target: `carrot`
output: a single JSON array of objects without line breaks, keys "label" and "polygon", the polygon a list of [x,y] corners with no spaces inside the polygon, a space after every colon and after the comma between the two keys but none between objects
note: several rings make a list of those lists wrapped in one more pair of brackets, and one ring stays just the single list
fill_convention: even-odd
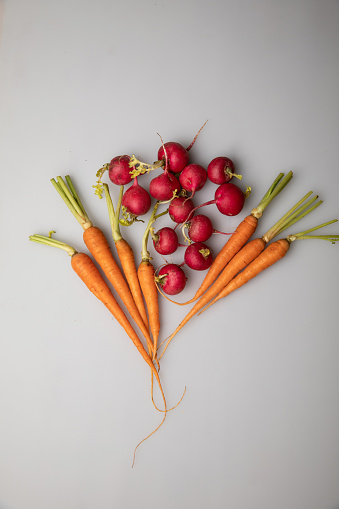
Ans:
[{"label": "carrot", "polygon": [[213,301],[208,304],[200,314],[204,312],[209,307],[220,299],[228,295],[245,284],[269,267],[276,263],[286,255],[292,242],[298,239],[320,239],[327,240],[333,243],[339,240],[339,235],[326,235],[312,236],[307,234],[311,232],[338,220],[333,220],[308,230],[292,235],[287,236],[286,238],[277,240],[271,244],[240,273],[226,285],[222,291],[215,297]]},{"label": "carrot", "polygon": [[[101,182],[94,186],[96,193],[101,199],[103,190],[105,195],[113,238],[121,264],[132,294],[141,315],[147,328],[149,327],[146,309],[144,303],[142,291],[140,286],[138,273],[136,269],[135,261],[133,251],[121,234],[119,217],[124,186],[120,186],[120,192],[117,207],[115,212],[108,185]],[[145,265],[140,264],[139,270],[140,278],[143,283],[146,294],[149,288],[152,292],[154,277],[154,270],[152,265],[146,269],[146,274],[141,274],[145,269]],[[158,311],[158,306],[152,310],[152,303],[157,303],[158,295],[156,294],[149,298],[150,304],[150,313],[153,317]],[[161,412],[165,411],[158,408],[154,400],[153,393],[153,372],[152,370],[151,387],[151,396],[154,407]],[[171,411],[179,405],[183,398],[186,390],[186,387],[179,401],[174,407],[167,409],[167,411]],[[153,330],[153,334],[159,335],[160,326],[157,323],[157,331]],[[123,225],[130,225],[126,220],[120,220]],[[158,368],[160,368],[157,358],[155,358]],[[149,354],[152,356],[153,352],[149,350]]]},{"label": "carrot", "polygon": [[249,215],[244,218],[219,252],[215,258],[204,279],[193,298],[183,303],[179,303],[168,298],[172,302],[178,305],[186,305],[194,302],[201,297],[214,282],[220,273],[229,262],[253,235],[257,228],[258,220],[262,215],[266,208],[273,199],[288,183],[294,177],[291,171],[284,176],[284,173],[280,173],[270,187],[260,202],[258,206],[253,209]]},{"label": "carrot", "polygon": [[[145,440],[158,430],[165,420],[167,409],[165,396],[162,387],[159,375],[151,359],[128,319],[114,297],[111,291],[92,260],[87,254],[78,252],[71,246],[56,240],[49,237],[38,235],[32,235],[28,239],[39,243],[60,248],[67,252],[71,257],[71,264],[72,268],[75,272],[86,285],[89,290],[103,303],[124,329],[143,358],[151,370],[156,379],[160,389],[164,404],[164,416],[159,426],[149,435],[139,443],[135,449]],[[133,464],[134,466],[135,452],[134,450]]]},{"label": "carrot", "polygon": [[60,176],[56,179],[51,179],[52,183],[84,230],[83,239],[90,252],[102,269],[105,275],[112,285],[125,305],[131,316],[142,332],[147,342],[148,347],[153,353],[153,346],[149,331],[144,322],[138,310],[127,283],[121,271],[114,258],[107,240],[102,230],[92,224],[77,193],[69,176],[65,176],[68,187]]},{"label": "carrot", "polygon": [[153,358],[154,360],[160,329],[160,318],[159,313],[158,292],[154,281],[155,273],[154,267],[150,261],[142,259],[137,272],[142,292],[144,296],[148,312],[150,329],[152,335],[154,347],[153,354]]},{"label": "carrot", "polygon": [[123,192],[123,186],[120,187],[119,197],[116,211],[115,212],[113,204],[107,183],[103,185],[112,231],[112,235],[122,268],[136,305],[146,327],[149,328],[147,314],[138,277],[133,250],[126,240],[122,236],[120,229],[119,217]]},{"label": "carrot", "polygon": [[166,211],[157,215],[156,213],[160,203],[158,200],[155,205],[143,236],[142,245],[142,259],[137,272],[141,288],[146,304],[150,329],[153,340],[153,360],[156,359],[157,346],[160,329],[160,317],[159,310],[158,293],[155,281],[155,270],[153,265],[151,262],[151,256],[147,249],[147,244],[151,227],[157,218],[166,213]]},{"label": "carrot", "polygon": [[223,270],[218,278],[214,283],[204,294],[182,321],[176,329],[167,340],[166,345],[159,359],[160,360],[167,348],[170,342],[189,320],[194,316],[213,299],[217,297],[227,284],[242,270],[255,259],[256,259],[265,248],[266,244],[282,231],[292,224],[299,220],[309,213],[323,202],[320,201],[312,205],[317,199],[317,195],[311,199],[307,200],[313,192],[309,192],[290,209],[263,237],[251,240],[241,248],[238,252],[230,261]]}]

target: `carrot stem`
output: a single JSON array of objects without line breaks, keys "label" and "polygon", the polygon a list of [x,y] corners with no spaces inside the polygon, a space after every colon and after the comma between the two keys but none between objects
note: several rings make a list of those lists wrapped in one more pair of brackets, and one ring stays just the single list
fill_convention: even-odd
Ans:
[{"label": "carrot stem", "polygon": [[[83,215],[87,220],[89,219],[84,207],[78,194],[77,193],[75,188],[69,175],[66,175],[65,178],[67,184],[72,197],[75,202],[78,206]],[[58,178],[61,179],[61,177]]]},{"label": "carrot stem", "polygon": [[92,224],[78,195],[76,192],[72,182],[70,176],[65,176],[66,180],[69,187],[68,188],[61,176],[58,176],[56,180],[52,177],[51,182],[69,209],[84,229],[86,229],[92,225]]},{"label": "carrot stem", "polygon": [[66,204],[69,209],[75,217],[77,221],[81,224],[83,220],[83,218],[79,213],[72,205],[66,195],[59,183],[53,178],[52,177],[51,182],[63,200]]},{"label": "carrot stem", "polygon": [[312,191],[310,191],[289,210],[274,226],[270,228],[262,238],[267,242],[300,219],[304,217],[322,203],[321,201],[311,207],[309,206],[319,197],[317,195],[304,203],[309,197],[312,193]]},{"label": "carrot stem", "polygon": [[318,239],[330,241],[333,244],[339,240],[339,235],[328,235],[310,236],[312,235],[298,236],[293,235],[288,237],[288,240],[291,241],[299,239]]},{"label": "carrot stem", "polygon": [[293,171],[289,171],[284,177],[284,173],[280,173],[270,187],[260,202],[259,205],[252,210],[251,213],[254,217],[259,218],[261,217],[264,210],[269,204],[277,195],[288,183],[292,179],[293,175]]},{"label": "carrot stem", "polygon": [[71,191],[67,186],[61,176],[57,176],[57,182],[59,186],[64,193],[66,197],[69,201],[72,206],[77,212],[81,217],[82,215],[85,219],[86,218],[86,214],[84,213],[83,208],[78,202],[74,196]]},{"label": "carrot stem", "polygon": [[42,244],[51,246],[56,247],[62,249],[68,253],[71,257],[77,253],[77,251],[71,246],[63,242],[57,240],[50,237],[35,234],[30,236],[29,235],[29,240]]},{"label": "carrot stem", "polygon": [[110,195],[109,188],[107,184],[103,184],[103,187],[107,205],[109,218],[111,226],[112,234],[115,243],[123,238],[121,234],[120,227],[119,218],[124,187],[122,184],[120,187],[119,197],[116,211],[114,210],[114,206]]},{"label": "carrot stem", "polygon": [[296,234],[290,235],[285,238],[290,242],[300,239],[318,239],[327,240],[333,243],[334,243],[339,240],[339,235],[318,235],[320,236],[309,235],[307,234],[322,228],[339,220],[335,219],[330,221]]},{"label": "carrot stem", "polygon": [[[322,200],[316,203],[311,207],[310,208],[310,204],[314,202],[318,197],[318,195],[310,200],[302,207],[296,212],[294,213],[292,218],[283,226],[279,229],[279,233],[280,233],[304,217],[319,206],[319,205],[323,203],[323,201]],[[304,210],[308,207],[309,207],[308,210]],[[305,211],[302,213],[300,212]]]}]

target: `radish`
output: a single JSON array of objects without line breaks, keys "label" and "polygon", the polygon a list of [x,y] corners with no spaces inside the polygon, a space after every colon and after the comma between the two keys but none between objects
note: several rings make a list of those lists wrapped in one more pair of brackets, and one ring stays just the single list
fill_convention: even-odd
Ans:
[{"label": "radish", "polygon": [[[191,219],[183,225],[182,230],[183,235],[188,241],[197,242],[204,242],[210,238],[214,234],[218,234],[231,235],[228,233],[222,232],[218,230],[214,229],[212,222],[208,216],[202,214],[198,214]],[[187,227],[188,233],[188,238],[184,231]]]},{"label": "radish", "polygon": [[179,181],[183,189],[192,193],[190,197],[191,199],[195,193],[203,188],[207,180],[207,173],[205,169],[201,165],[195,164],[190,164],[185,167],[181,173],[179,177]]},{"label": "radish", "polygon": [[197,209],[210,204],[215,204],[220,212],[224,215],[232,216],[236,215],[240,213],[244,205],[245,200],[249,195],[251,191],[251,188],[247,188],[245,194],[239,187],[232,183],[225,183],[218,187],[215,193],[215,198],[196,207],[192,211],[190,215],[187,219],[188,221],[191,217],[191,216]]},{"label": "radish", "polygon": [[176,233],[173,228],[167,227],[163,227],[155,233],[152,233],[153,243],[155,249],[159,254],[164,255],[169,255],[175,252],[179,246],[179,242],[178,237]]},{"label": "radish", "polygon": [[210,249],[206,244],[201,242],[196,242],[198,243],[193,243],[188,246],[185,251],[184,259],[187,266],[194,270],[202,271],[208,269],[211,265],[213,261],[212,253]]},{"label": "radish", "polygon": [[[189,222],[183,224],[183,230],[187,227],[189,239],[194,242],[204,242],[210,238],[214,232],[214,228],[210,219],[205,215],[202,214],[194,216]],[[187,236],[184,234],[185,238]]]},{"label": "radish", "polygon": [[173,198],[171,202],[168,210],[170,218],[176,223],[179,224],[185,222],[188,217],[192,217],[195,213],[191,214],[194,208],[194,204],[193,204],[192,200],[182,196]]},{"label": "radish", "polygon": [[233,161],[229,158],[225,156],[221,156],[213,159],[209,164],[207,168],[207,174],[210,181],[214,183],[220,185],[229,182],[232,178],[234,176],[240,179],[243,177],[234,173],[235,169]]},{"label": "radish", "polygon": [[98,179],[96,183],[93,187],[95,190],[95,194],[102,198],[103,188],[102,177],[107,170],[109,174],[109,178],[115,185],[125,185],[131,182],[133,178],[134,178],[132,174],[134,170],[130,170],[133,168],[133,164],[131,162],[131,158],[127,155],[123,155],[114,157],[109,163],[107,163],[97,171],[96,175]]},{"label": "radish", "polygon": [[167,201],[172,199],[174,195],[180,191],[180,184],[177,178],[171,173],[167,169],[163,173],[151,180],[149,187],[149,191],[151,195],[158,201]]},{"label": "radish", "polygon": [[218,209],[221,213],[225,215],[234,216],[240,213],[245,203],[246,195],[239,187],[234,184],[230,183],[225,183],[218,187],[215,193],[215,203]]},{"label": "radish", "polygon": [[164,143],[160,135],[162,145],[158,151],[158,161],[154,162],[153,164],[145,163],[139,160],[133,154],[129,164],[130,168],[135,167],[131,173],[132,178],[141,174],[148,173],[153,170],[163,167],[173,173],[179,173],[187,166],[188,160],[188,153],[194,144],[199,134],[207,122],[206,121],[196,135],[189,146],[185,149],[180,143],[174,142],[168,142]]},{"label": "radish", "polygon": [[155,282],[158,282],[165,293],[171,295],[176,295],[182,291],[185,287],[187,279],[185,274],[183,270],[179,265],[173,264],[165,264],[160,270]]},{"label": "radish", "polygon": [[147,214],[151,206],[151,199],[149,193],[142,187],[138,183],[136,176],[132,185],[127,189],[123,195],[122,200],[122,206],[129,215],[133,218],[143,215]]},{"label": "radish", "polygon": [[171,172],[175,173],[179,173],[187,166],[189,158],[189,154],[188,153],[193,146],[199,134],[205,125],[207,120],[200,129],[194,138],[189,146],[185,149],[180,143],[174,142],[167,142],[160,147],[158,151],[158,160],[162,160],[165,164],[165,168],[168,168]]},{"label": "radish", "polygon": [[[214,234],[220,234],[229,235],[228,233],[222,232],[218,230],[214,229],[212,222],[208,216],[201,214],[195,216],[188,222],[184,223],[182,228],[183,236],[188,240],[195,242],[204,242],[210,238]],[[188,230],[188,234],[189,238],[188,239],[184,231],[186,227]]]},{"label": "radish", "polygon": [[108,174],[109,178],[114,184],[119,185],[125,185],[131,182],[132,180],[130,173],[131,170],[129,166],[130,158],[128,155],[123,155],[121,156],[117,156],[112,159],[109,164],[108,170]]},{"label": "radish", "polygon": [[182,171],[188,163],[189,158],[187,149],[186,149],[180,144],[176,142],[168,142],[159,148],[158,153],[158,160],[165,160],[165,149],[168,157],[168,169],[174,173],[178,173]]}]

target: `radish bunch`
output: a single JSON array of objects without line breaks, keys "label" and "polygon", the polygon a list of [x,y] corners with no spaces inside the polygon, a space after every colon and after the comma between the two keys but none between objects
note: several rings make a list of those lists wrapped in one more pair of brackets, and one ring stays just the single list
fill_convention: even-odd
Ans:
[{"label": "radish bunch", "polygon": [[[143,163],[133,156],[124,155],[115,157],[101,169],[100,179],[104,170],[108,170],[108,176],[113,184],[123,186],[130,184],[124,191],[121,203],[124,217],[130,219],[121,224],[131,224],[141,216],[145,216],[151,208],[153,199],[160,204],[165,203],[168,207],[168,215],[172,224],[158,229],[151,228],[153,249],[161,256],[170,256],[183,249],[181,264],[176,264],[166,260],[155,280],[165,294],[175,295],[181,292],[185,287],[187,279],[182,267],[185,266],[194,271],[205,271],[211,266],[213,259],[213,251],[206,243],[215,234],[225,234],[214,228],[212,221],[206,214],[196,214],[197,209],[209,205],[214,205],[223,216],[233,216],[240,213],[249,194],[231,181],[233,177],[242,178],[235,171],[235,165],[229,157],[223,156],[214,157],[206,167],[194,161],[190,161],[190,152],[202,128],[186,149],[181,143],[173,141],[162,143],[157,153],[157,161],[152,164]],[[214,190],[212,199],[199,205],[194,204],[197,194],[208,182],[219,186]],[[151,171],[157,173],[150,181],[148,185],[140,185],[138,178],[142,179],[142,175]],[[182,239],[176,229],[180,224]]]}]

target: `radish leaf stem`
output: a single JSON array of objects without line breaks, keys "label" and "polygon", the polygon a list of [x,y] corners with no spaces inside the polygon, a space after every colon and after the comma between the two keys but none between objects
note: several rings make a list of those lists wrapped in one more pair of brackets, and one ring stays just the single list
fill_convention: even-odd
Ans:
[{"label": "radish leaf stem", "polygon": [[156,214],[156,213],[160,203],[161,202],[157,201],[156,202],[144,233],[142,241],[142,252],[141,250],[142,261],[149,261],[151,258],[149,251],[147,249],[147,245],[150,232],[150,230],[156,219],[158,217],[164,213],[157,215]]}]

